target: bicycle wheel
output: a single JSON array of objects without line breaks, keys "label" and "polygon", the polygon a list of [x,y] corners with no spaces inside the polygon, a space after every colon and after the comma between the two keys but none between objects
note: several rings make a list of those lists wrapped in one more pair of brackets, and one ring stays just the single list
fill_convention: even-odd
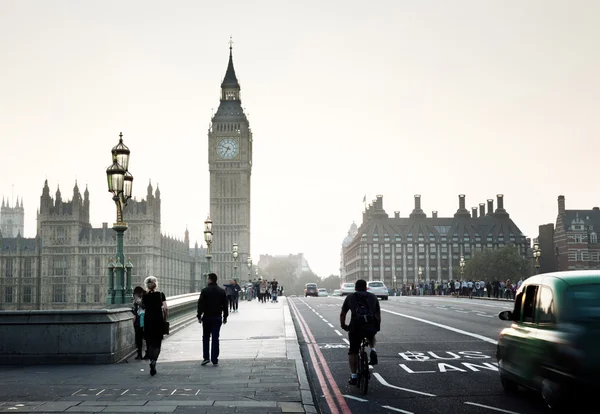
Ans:
[{"label": "bicycle wheel", "polygon": [[363,350],[360,351],[359,364],[360,380],[359,382],[360,388],[363,394],[366,395],[368,391],[369,373],[369,369],[367,357],[367,353]]}]

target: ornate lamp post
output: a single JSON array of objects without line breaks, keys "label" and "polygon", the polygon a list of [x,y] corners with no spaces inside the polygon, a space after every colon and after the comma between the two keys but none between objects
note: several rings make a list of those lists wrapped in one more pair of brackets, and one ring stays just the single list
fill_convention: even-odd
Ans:
[{"label": "ornate lamp post", "polygon": [[108,167],[106,171],[108,183],[108,190],[112,193],[117,209],[117,221],[113,224],[113,228],[116,232],[117,239],[116,254],[116,263],[113,264],[113,268],[116,275],[116,285],[111,273],[111,266],[109,263],[109,289],[107,303],[114,304],[121,304],[128,303],[129,299],[126,295],[126,285],[132,285],[125,280],[123,244],[124,233],[128,228],[127,224],[123,220],[123,216],[124,210],[132,194],[132,187],[133,177],[128,170],[130,151],[128,147],[124,145],[122,137],[123,135],[121,132],[119,142],[112,150],[112,165]]},{"label": "ornate lamp post", "polygon": [[419,266],[418,269],[418,276],[419,282],[420,282],[422,278],[423,270],[421,266]]},{"label": "ornate lamp post", "polygon": [[233,249],[232,254],[234,261],[234,271],[233,276],[235,280],[237,277],[237,269],[238,265],[237,261],[238,257],[238,244],[239,243],[235,242],[233,244]]},{"label": "ornate lamp post", "polygon": [[461,280],[465,279],[464,278],[464,269],[466,265],[466,263],[464,257],[465,256],[460,256],[460,260],[459,264],[460,268]]},{"label": "ornate lamp post", "polygon": [[[207,258],[207,276],[211,271],[211,266],[210,262],[212,257],[210,247],[212,243],[213,239],[212,225],[212,221],[209,215],[204,223],[205,225],[204,236],[207,247],[206,260]],[[207,284],[207,280],[205,280],[205,285]]]},{"label": "ornate lamp post", "polygon": [[533,247],[533,257],[535,258],[535,262],[536,274],[539,274],[539,270],[540,266],[539,259],[542,255],[542,252],[540,248],[539,244],[535,243]]},{"label": "ornate lamp post", "polygon": [[252,260],[250,256],[249,255],[247,259],[248,275],[248,281],[251,282],[251,274],[252,264]]}]

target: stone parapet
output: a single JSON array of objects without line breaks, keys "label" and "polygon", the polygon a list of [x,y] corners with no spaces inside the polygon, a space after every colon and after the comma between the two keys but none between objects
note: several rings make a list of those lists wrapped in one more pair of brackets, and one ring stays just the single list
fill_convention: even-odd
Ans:
[{"label": "stone parapet", "polygon": [[[117,305],[105,309],[71,310],[0,311],[0,364],[8,365],[54,364],[106,364],[119,362],[135,351],[133,320],[131,309],[122,305]],[[170,311],[171,333],[195,319],[198,293],[167,298]]]}]

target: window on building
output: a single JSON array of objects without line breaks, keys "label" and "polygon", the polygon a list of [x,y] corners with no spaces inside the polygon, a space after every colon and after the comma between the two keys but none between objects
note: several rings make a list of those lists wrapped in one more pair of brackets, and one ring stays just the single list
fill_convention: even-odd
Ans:
[{"label": "window on building", "polygon": [[420,253],[424,253],[425,251],[425,245],[423,244],[419,244],[418,247],[418,252]]},{"label": "window on building", "polygon": [[576,250],[569,250],[568,253],[568,261],[577,261],[578,255]]},{"label": "window on building", "polygon": [[13,276],[13,260],[11,257],[7,257],[9,258],[6,258],[5,267],[5,277],[8,278],[12,278]]},{"label": "window on building", "polygon": [[26,258],[23,263],[23,277],[27,278],[31,278],[32,276],[32,259],[30,258]]},{"label": "window on building", "polygon": [[414,253],[414,246],[411,244],[410,244],[406,246],[406,249],[407,253],[411,254]]},{"label": "window on building", "polygon": [[87,274],[87,258],[86,256],[82,256],[81,259],[81,276],[86,276]]},{"label": "window on building", "polygon": [[52,287],[52,302],[57,303],[66,303],[66,284],[53,284]]},{"label": "window on building", "polygon": [[32,286],[23,286],[23,303],[32,303]]},{"label": "window on building", "polygon": [[437,252],[437,248],[435,244],[431,243],[433,244],[430,244],[429,249],[431,253],[435,253]]},{"label": "window on building", "polygon": [[590,243],[597,243],[597,234],[594,232],[593,231],[590,235]]},{"label": "window on building", "polygon": [[12,303],[13,301],[13,287],[11,286],[5,286],[4,293],[4,302],[7,303]]},{"label": "window on building", "polygon": [[81,285],[80,296],[80,302],[82,303],[86,303],[87,301],[87,285]]}]

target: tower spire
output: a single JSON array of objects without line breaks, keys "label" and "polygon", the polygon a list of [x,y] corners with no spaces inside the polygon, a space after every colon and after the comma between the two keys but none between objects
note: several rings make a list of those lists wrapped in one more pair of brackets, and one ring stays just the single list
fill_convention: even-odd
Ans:
[{"label": "tower spire", "polygon": [[225,76],[221,85],[221,89],[231,89],[231,88],[239,90],[240,86],[236,75],[233,63],[232,50],[233,42],[230,36],[229,47],[230,51],[228,65]]}]

